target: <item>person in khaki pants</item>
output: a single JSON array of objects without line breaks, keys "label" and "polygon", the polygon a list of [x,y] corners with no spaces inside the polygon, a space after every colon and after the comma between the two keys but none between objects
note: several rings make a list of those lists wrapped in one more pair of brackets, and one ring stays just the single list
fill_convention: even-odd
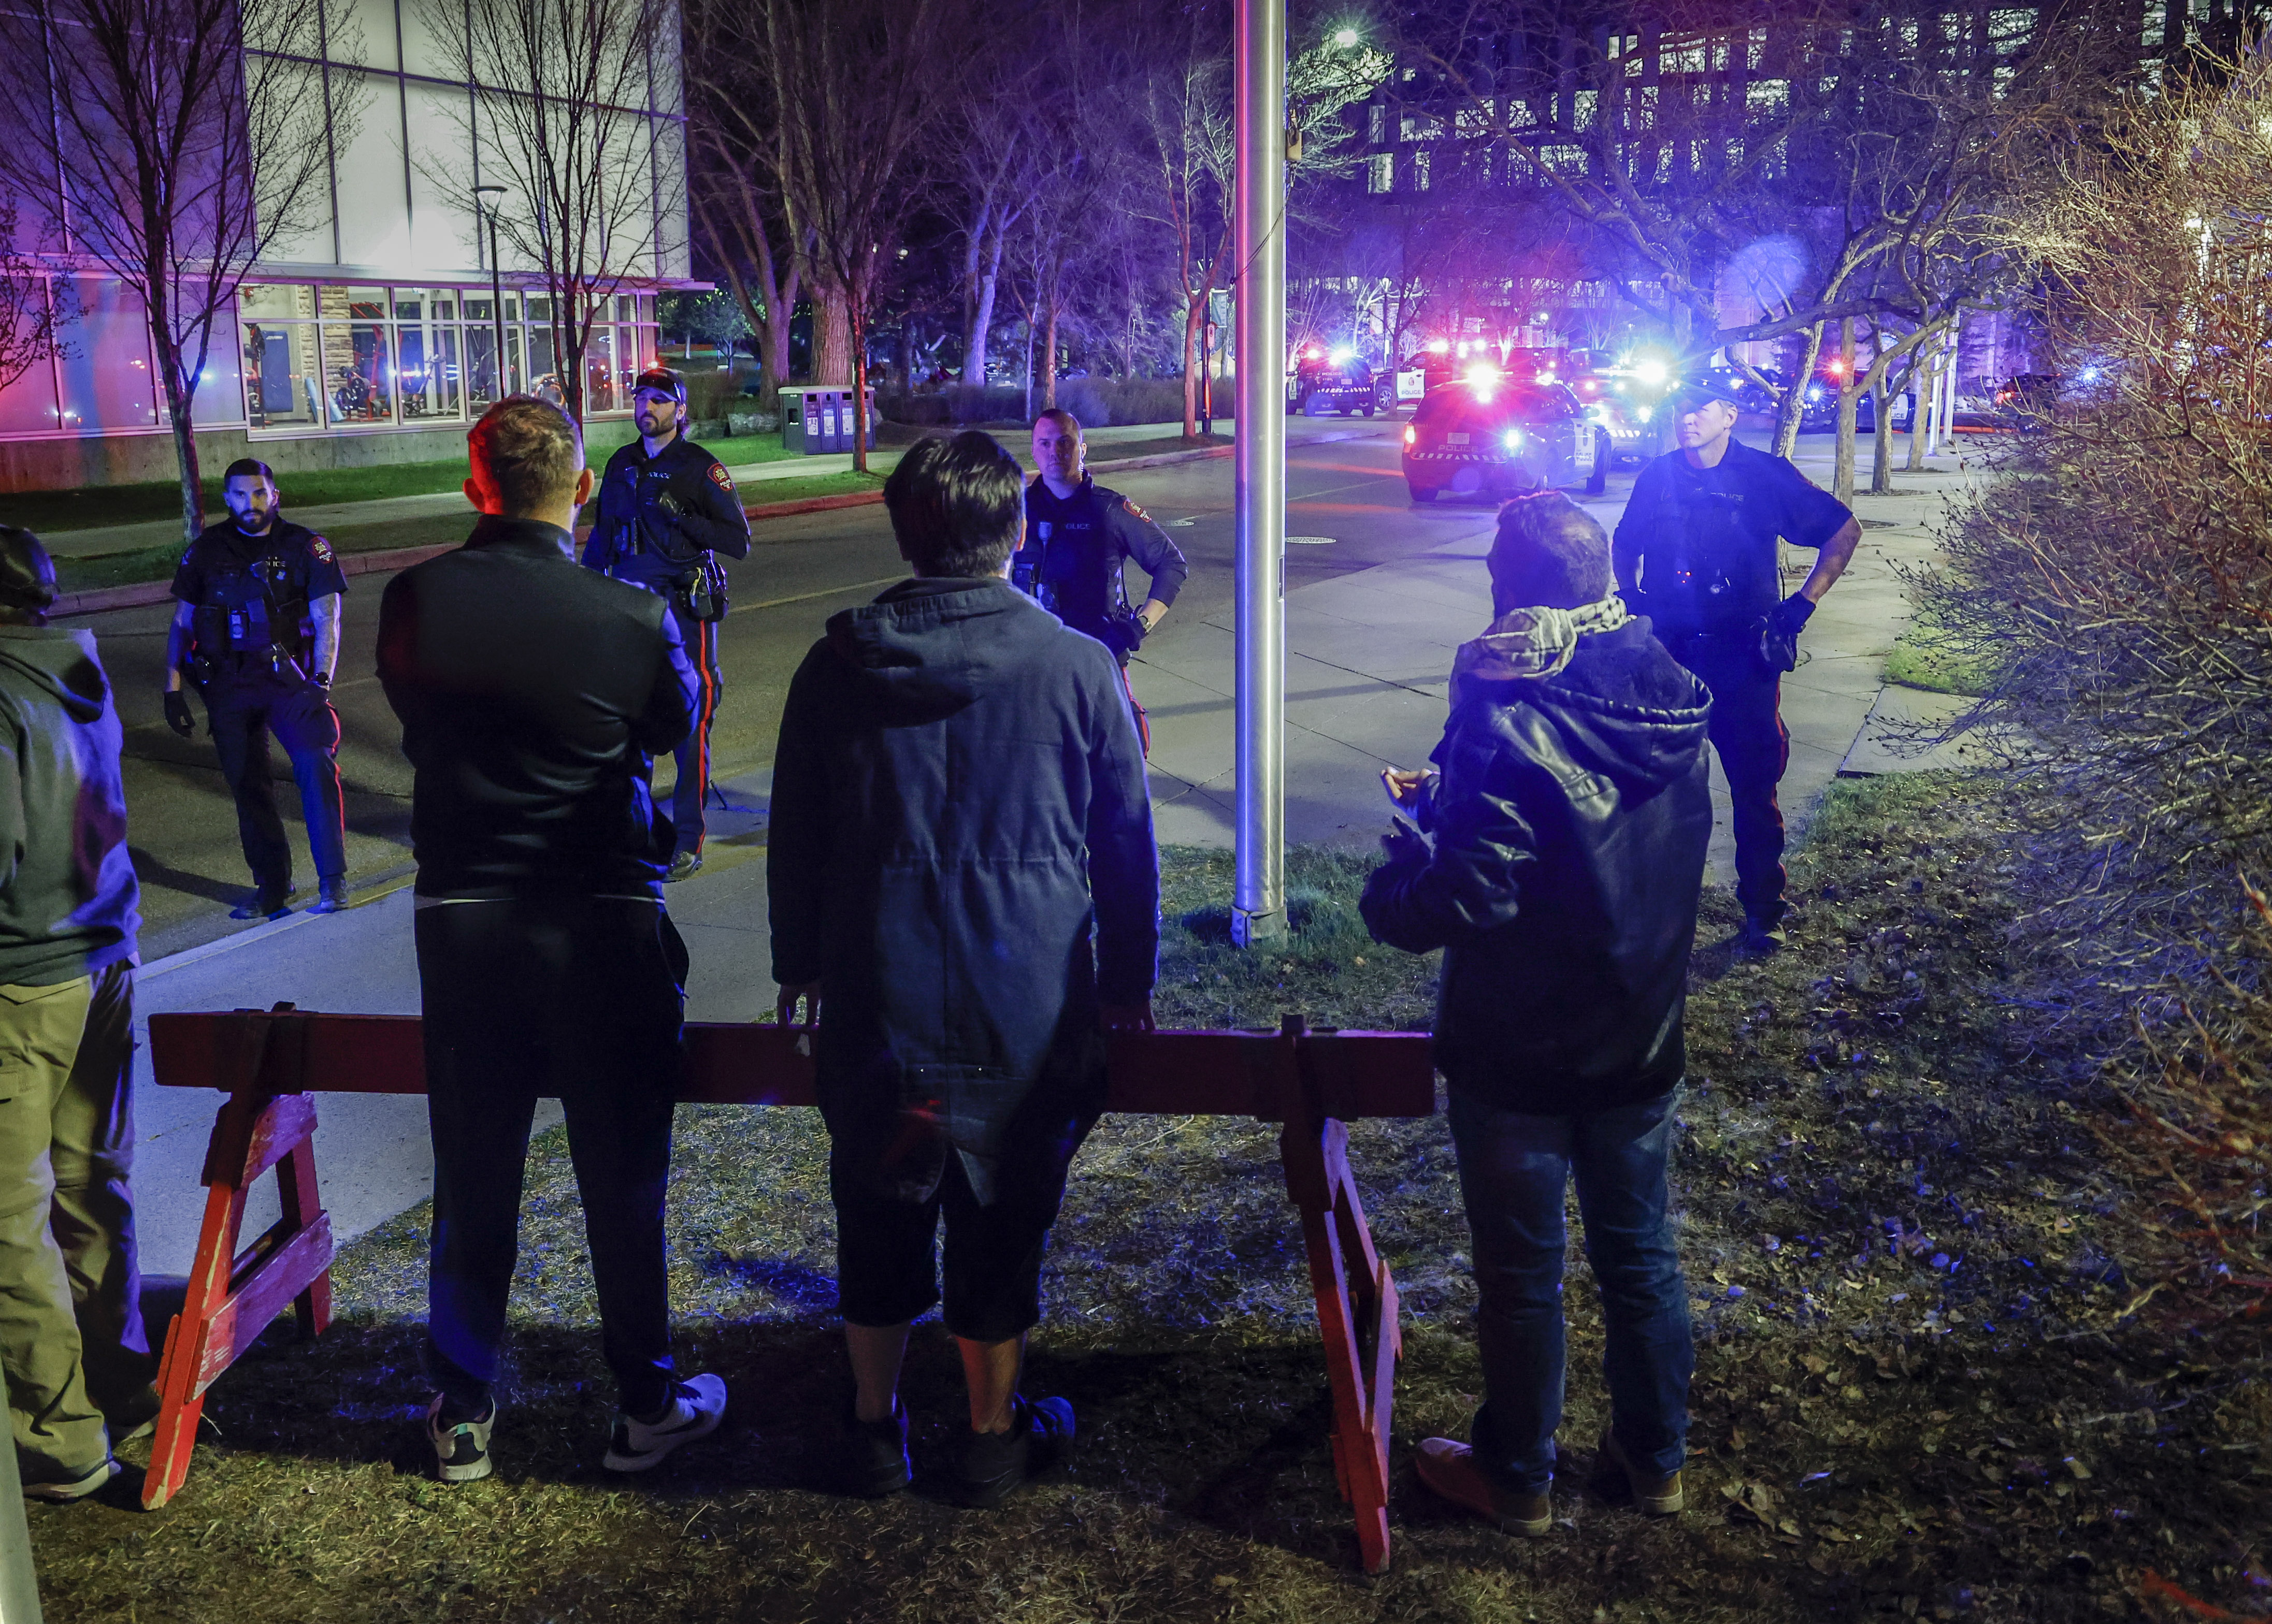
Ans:
[{"label": "person in khaki pants", "polygon": [[92,1494],[118,1471],[111,1444],[154,1418],[153,1369],[140,1315],[129,1173],[133,1137],[130,1105],[131,995],[139,894],[128,851],[120,768],[121,726],[91,633],[45,624],[56,592],[52,561],[30,533],[0,525],[0,1352],[17,1459],[26,1496],[68,1501]]}]

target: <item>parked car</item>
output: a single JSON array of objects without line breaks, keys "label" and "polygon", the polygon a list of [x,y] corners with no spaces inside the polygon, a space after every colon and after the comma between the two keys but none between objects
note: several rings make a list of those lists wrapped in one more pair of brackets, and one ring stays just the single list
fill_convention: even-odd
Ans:
[{"label": "parked car", "polygon": [[1288,399],[1290,409],[1312,417],[1335,413],[1346,416],[1358,413],[1371,418],[1380,403],[1372,369],[1369,363],[1343,350],[1327,354],[1313,351],[1305,353],[1298,361]]},{"label": "parked car", "polygon": [[1473,379],[1439,386],[1428,393],[1404,429],[1402,466],[1413,502],[1428,503],[1445,492],[1502,498],[1536,488],[1581,486],[1588,495],[1603,491],[1613,455],[1611,435],[1590,418],[1574,394],[1564,385],[1514,384]]}]

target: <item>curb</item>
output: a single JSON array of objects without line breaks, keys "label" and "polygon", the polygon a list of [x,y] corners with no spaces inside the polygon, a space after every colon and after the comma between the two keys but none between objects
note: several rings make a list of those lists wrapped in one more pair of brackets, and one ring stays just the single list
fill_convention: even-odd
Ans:
[{"label": "curb", "polygon": [[[171,581],[159,580],[60,595],[49,611],[50,618],[65,618],[165,603],[171,600]],[[456,542],[407,548],[338,555],[343,573],[350,577],[400,570],[454,549]],[[753,521],[881,503],[881,489],[746,506],[744,512]],[[1222,445],[1088,463],[1090,472],[1118,472],[1222,458],[1233,455],[1235,445]],[[1354,436],[1319,436],[1319,443]]]}]

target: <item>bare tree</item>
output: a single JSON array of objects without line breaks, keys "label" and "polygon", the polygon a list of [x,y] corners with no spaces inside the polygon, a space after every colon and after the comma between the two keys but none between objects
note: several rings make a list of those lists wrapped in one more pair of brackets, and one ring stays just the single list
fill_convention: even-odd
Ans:
[{"label": "bare tree", "polygon": [[0,198],[0,392],[11,386],[37,364],[71,353],[71,347],[59,338],[59,329],[75,318],[77,303],[69,281],[53,281],[37,259],[19,249],[20,211],[15,197]]},{"label": "bare tree", "polygon": [[709,248],[756,335],[762,371],[762,398],[769,407],[789,374],[791,323],[805,279],[805,254],[791,237],[765,155],[778,115],[769,80],[757,71],[745,46],[749,9],[738,0],[688,0],[686,68],[691,143],[698,157],[691,174],[690,203]]},{"label": "bare tree", "polygon": [[461,115],[456,151],[430,179],[470,203],[476,161],[481,184],[503,183],[507,195],[496,212],[500,235],[518,257],[535,269],[546,294],[559,391],[566,409],[580,421],[587,411],[587,361],[594,325],[606,319],[625,278],[679,246],[666,238],[668,214],[654,205],[659,186],[670,184],[685,162],[678,120],[678,13],[674,0],[419,0],[434,38],[458,41],[460,70],[475,90]]},{"label": "bare tree", "polygon": [[203,529],[203,495],[192,409],[213,346],[247,271],[280,240],[305,228],[323,197],[328,132],[351,131],[359,110],[343,75],[325,79],[303,65],[322,58],[326,38],[337,48],[349,31],[332,0],[20,0],[0,15],[0,43],[20,70],[0,145],[0,178],[41,214],[46,237],[63,250],[89,256],[141,300],[179,464],[185,535]]},{"label": "bare tree", "polygon": [[[1150,69],[1135,81],[1135,123],[1145,133],[1155,174],[1151,213],[1170,234],[1176,286],[1184,311],[1185,435],[1196,438],[1201,339],[1214,293],[1235,281],[1237,268],[1230,264],[1234,155],[1228,19],[1213,4],[1191,6],[1186,31],[1153,41]],[[1352,134],[1341,116],[1343,108],[1368,94],[1389,70],[1389,59],[1379,51],[1320,36],[1297,51],[1288,62],[1289,195],[1308,181],[1346,172],[1354,160]],[[1283,364],[1281,356],[1253,360],[1273,369]]]},{"label": "bare tree", "polygon": [[[833,309],[841,310],[848,330],[856,411],[866,391],[866,317],[880,272],[910,211],[916,159],[939,128],[968,63],[983,48],[985,34],[953,0],[745,0],[741,27],[729,48],[746,52],[770,95],[762,142],[752,142],[752,153],[779,197],[787,237],[803,252],[815,308],[816,351],[821,349]],[[855,466],[866,470],[865,432],[855,437]]]}]

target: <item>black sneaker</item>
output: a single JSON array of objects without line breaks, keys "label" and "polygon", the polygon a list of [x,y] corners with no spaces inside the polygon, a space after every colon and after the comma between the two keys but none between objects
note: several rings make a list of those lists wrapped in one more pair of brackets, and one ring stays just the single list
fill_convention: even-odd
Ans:
[{"label": "black sneaker", "polygon": [[32,1482],[22,1485],[22,1494],[27,1499],[58,1504],[76,1503],[96,1494],[123,1471],[123,1464],[107,1456],[103,1462],[91,1471],[75,1479]]},{"label": "black sneaker", "polygon": [[289,887],[280,890],[261,890],[251,898],[232,909],[229,917],[234,920],[278,919],[289,915]]},{"label": "black sneaker", "polygon": [[648,1470],[666,1458],[676,1448],[714,1432],[722,1419],[729,1397],[725,1382],[715,1374],[701,1374],[674,1384],[669,1401],[656,1418],[646,1420],[618,1411],[602,1464],[609,1471],[627,1472]]},{"label": "black sneaker", "polygon": [[1015,1397],[1012,1426],[1001,1434],[971,1434],[967,1437],[957,1473],[962,1503],[976,1509],[996,1508],[1025,1483],[1069,1456],[1075,1438],[1075,1419],[1072,1404],[1062,1397],[1030,1401]]},{"label": "black sneaker", "polygon": [[477,1420],[445,1421],[441,1418],[445,1397],[438,1392],[431,1399],[426,1412],[427,1439],[435,1454],[437,1477],[445,1483],[467,1483],[489,1477],[492,1471],[490,1443],[498,1411],[492,1401],[486,1415]]},{"label": "black sneaker", "polygon": [[884,1420],[871,1422],[858,1420],[856,1411],[848,1404],[841,1435],[841,1473],[848,1491],[869,1498],[882,1498],[908,1486],[912,1475],[907,1450],[908,1427],[906,1412],[895,1397],[893,1415]]},{"label": "black sneaker", "polygon": [[704,860],[703,856],[698,852],[682,850],[674,859],[665,876],[665,883],[679,883],[690,878],[702,868]]},{"label": "black sneaker", "polygon": [[1787,935],[1781,923],[1771,923],[1755,917],[1748,917],[1738,942],[1739,950],[1749,956],[1766,957],[1778,953],[1787,943]]},{"label": "black sneaker", "polygon": [[335,876],[320,881],[318,899],[309,910],[312,914],[329,914],[343,911],[348,906],[347,888],[343,876]]}]

